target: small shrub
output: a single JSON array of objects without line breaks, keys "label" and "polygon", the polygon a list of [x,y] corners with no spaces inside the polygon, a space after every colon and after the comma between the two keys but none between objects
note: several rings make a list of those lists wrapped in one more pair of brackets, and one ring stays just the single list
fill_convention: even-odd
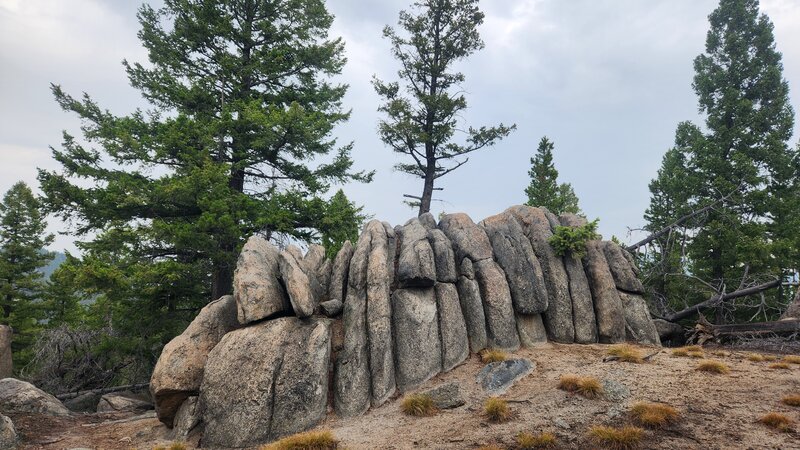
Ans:
[{"label": "small shrub", "polygon": [[308,431],[287,437],[261,448],[261,450],[333,450],[338,448],[338,442],[331,431]]},{"label": "small shrub", "polygon": [[436,414],[437,410],[434,400],[429,395],[423,394],[411,394],[404,398],[401,404],[401,408],[402,412],[408,415],[418,417],[429,417]]},{"label": "small shrub", "polygon": [[750,353],[747,357],[748,360],[752,362],[762,362],[765,360],[763,355],[758,354],[754,353]]},{"label": "small shrub", "polygon": [[588,241],[601,238],[597,231],[599,218],[580,227],[562,226],[557,226],[555,231],[548,242],[558,256],[563,256],[572,255],[578,258],[582,257],[586,251],[586,245]]},{"label": "small shrub", "polygon": [[577,393],[589,399],[593,399],[598,397],[603,394],[603,387],[599,380],[593,377],[581,377],[574,375],[562,375],[559,381],[558,388],[565,391]]},{"label": "small shrub", "polygon": [[800,394],[794,394],[786,396],[782,399],[782,403],[783,403],[789,406],[800,407]]},{"label": "small shrub", "polygon": [[791,368],[791,367],[788,363],[782,362],[777,362],[769,365],[769,368],[772,369],[787,370]]},{"label": "small shrub", "polygon": [[643,363],[643,356],[644,356],[640,350],[633,346],[628,344],[618,344],[620,345],[615,345],[610,348],[607,353],[608,355],[617,357],[621,361],[625,362],[638,363]]},{"label": "small shrub", "polygon": [[544,449],[555,448],[557,443],[555,435],[549,432],[544,432],[536,434],[526,432],[522,432],[517,435],[516,449],[521,450]]},{"label": "small shrub", "polygon": [[484,414],[489,421],[493,423],[501,423],[510,420],[512,416],[512,412],[506,401],[496,397],[489,397],[484,404]]},{"label": "small shrub", "polygon": [[784,415],[779,413],[772,412],[765,415],[759,419],[759,422],[769,427],[782,431],[791,431],[791,427],[792,423],[791,419]]},{"label": "small shrub", "polygon": [[640,428],[632,426],[617,427],[599,426],[592,426],[589,431],[590,439],[597,445],[602,448],[613,450],[628,450],[637,448],[643,436],[644,430]]},{"label": "small shrub", "polygon": [[796,355],[788,355],[782,358],[783,361],[790,364],[800,364],[800,356]]},{"label": "small shrub", "polygon": [[639,402],[632,406],[630,413],[634,421],[643,426],[651,428],[661,428],[676,421],[679,417],[678,411],[671,406],[665,404],[648,402]]},{"label": "small shrub", "polygon": [[704,358],[704,356],[705,356],[703,352],[691,351],[687,353],[689,357],[698,359],[700,358]]},{"label": "small shrub", "polygon": [[713,360],[702,360],[698,365],[695,370],[700,371],[717,374],[726,374],[730,372],[730,368],[725,364],[719,361]]},{"label": "small shrub", "polygon": [[506,352],[496,349],[483,349],[479,354],[482,362],[485,363],[499,362],[507,360],[509,356]]}]

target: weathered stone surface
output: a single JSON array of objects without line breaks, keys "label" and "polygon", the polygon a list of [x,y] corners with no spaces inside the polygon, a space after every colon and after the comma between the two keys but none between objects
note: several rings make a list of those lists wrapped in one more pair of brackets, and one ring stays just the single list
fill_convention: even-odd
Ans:
[{"label": "weathered stone surface", "polygon": [[551,226],[546,213],[543,209],[521,205],[512,207],[506,210],[516,218],[530,242],[535,254],[539,261],[543,272],[548,296],[548,308],[543,314],[544,323],[547,329],[549,339],[561,343],[573,343],[575,334],[572,313],[572,302],[569,292],[569,279],[561,257],[557,255],[549,243],[552,233]]},{"label": "weathered stone surface", "polygon": [[343,307],[343,302],[339,300],[331,300],[320,303],[319,308],[322,314],[326,316],[331,318],[336,317],[342,313]]},{"label": "weathered stone surface", "polygon": [[599,343],[616,343],[625,341],[625,321],[622,303],[602,249],[602,243],[598,241],[589,241],[586,247],[586,254],[583,259],[584,269],[590,284],[597,323]]},{"label": "weathered stone surface", "polygon": [[434,217],[430,212],[426,212],[418,217],[421,224],[428,230],[436,229],[437,225],[436,219]]},{"label": "weathered stone surface", "polygon": [[450,382],[422,392],[421,394],[429,396],[433,401],[437,409],[450,409],[462,406],[466,403],[462,395],[460,384],[456,382]]},{"label": "weathered stone surface", "polygon": [[204,426],[203,444],[212,447],[241,447],[256,446],[284,435],[305,430],[315,425],[324,417],[326,410],[328,369],[330,353],[330,321],[326,319],[301,320],[293,316],[264,322],[227,334],[209,356],[200,393],[199,406],[202,411]]},{"label": "weathered stone surface", "polygon": [[492,248],[488,238],[484,230],[473,222],[468,215],[461,213],[445,215],[438,224],[438,228],[450,239],[456,256],[456,260],[460,261],[467,257],[474,262],[492,258]]},{"label": "weathered stone surface", "polygon": [[475,279],[475,275],[472,263],[467,257],[462,262],[457,285],[459,300],[465,320],[470,348],[475,353],[487,347],[486,321],[478,283]]},{"label": "weathered stone surface", "polygon": [[11,419],[3,415],[0,415],[0,449],[5,450],[11,450],[17,448],[18,443],[19,443],[17,434],[13,423]]},{"label": "weathered stone surface", "polygon": [[175,414],[180,405],[186,398],[199,390],[209,352],[214,348],[224,335],[239,326],[237,319],[237,303],[232,296],[225,296],[206,305],[182,334],[176,337],[165,346],[154,369],[150,382],[150,391],[153,397],[158,418],[168,426],[171,426]]},{"label": "weathered stone surface", "polygon": [[465,320],[460,305],[456,285],[449,283],[436,283],[435,288],[442,351],[442,371],[449,371],[465,360],[469,355],[469,345]]},{"label": "weathered stone surface", "polygon": [[195,428],[202,420],[202,412],[199,407],[198,396],[190,396],[181,405],[176,414],[173,428],[172,439],[178,441],[186,441],[188,437]]},{"label": "weathered stone surface", "polygon": [[540,314],[527,315],[516,313],[516,319],[517,331],[519,335],[521,345],[528,348],[533,347],[547,342],[547,338],[546,329]]},{"label": "weathered stone surface", "polygon": [[497,395],[505,393],[515,382],[534,371],[536,366],[532,361],[525,359],[510,359],[504,361],[489,363],[478,373],[477,380],[484,390],[493,395]]},{"label": "weathered stone surface", "polygon": [[487,218],[481,223],[485,229],[493,248],[494,258],[505,273],[516,313],[524,314],[539,314],[548,309],[548,297],[543,274],[540,264],[534,253],[530,243],[516,219],[510,213],[506,212]]},{"label": "weathered stone surface", "polygon": [[0,325],[0,379],[13,376],[13,365],[11,345],[13,334],[11,327],[7,325]]},{"label": "weathered stone surface", "polygon": [[418,219],[413,218],[402,229],[400,236],[400,251],[397,272],[397,278],[400,287],[432,287],[436,280],[436,271],[434,263],[434,255],[430,244],[427,239],[427,232]]},{"label": "weathered stone surface", "polygon": [[396,290],[392,295],[393,321],[395,340],[396,364],[396,375],[397,387],[402,391],[407,391],[415,388],[437,374],[442,367],[437,308],[436,300],[433,288],[405,288]]},{"label": "weathered stone surface", "polygon": [[302,267],[309,279],[310,284],[316,304],[326,300],[331,276],[331,261],[326,258],[325,248],[318,244],[312,244],[302,260]]},{"label": "weathered stone surface", "polygon": [[125,394],[126,393],[110,393],[102,396],[97,405],[97,412],[143,411],[147,411],[154,406],[150,403],[142,400]]},{"label": "weathered stone surface", "polygon": [[634,341],[643,344],[654,345],[661,346],[658,330],[652,320],[645,300],[641,296],[629,294],[619,290],[619,295],[622,302],[626,327],[626,339]]},{"label": "weathered stone surface", "polygon": [[100,394],[88,392],[70,399],[64,400],[63,403],[70,411],[77,412],[96,412],[101,395]]},{"label": "weathered stone surface", "polygon": [[335,258],[333,264],[328,298],[331,300],[338,300],[343,303],[346,296],[347,281],[348,277],[350,263],[354,250],[351,242],[347,239],[344,243]]},{"label": "weathered stone surface", "polygon": [[395,267],[397,263],[398,253],[397,245],[398,243],[398,237],[394,230],[389,223],[384,221],[382,224],[386,233],[387,239],[388,254],[387,252],[389,273],[390,285],[394,285],[395,275]]},{"label": "weathered stone surface", "polygon": [[781,320],[788,319],[796,318],[800,319],[800,289],[798,289],[795,296],[794,300],[789,305],[780,318]]},{"label": "weathered stone surface", "polygon": [[37,388],[32,384],[12,378],[5,378],[0,381],[0,410],[5,414],[21,414],[30,413],[60,416],[69,415],[69,410],[59,401],[51,395]]},{"label": "weathered stone surface", "polygon": [[487,341],[489,347],[513,351],[519,348],[520,344],[516,328],[516,320],[512,303],[511,296],[505,276],[501,268],[492,259],[486,259],[475,264],[475,271],[481,294],[486,319]]},{"label": "weathered stone surface", "polygon": [[[590,286],[584,269],[582,260],[574,255],[565,255],[563,258],[564,266],[568,275],[570,296],[572,301],[574,331],[575,329],[575,342],[585,344],[598,342],[598,337],[596,320]],[[578,227],[587,224],[587,219],[573,214],[566,213],[559,216],[559,220],[562,226]]]},{"label": "weathered stone surface", "polygon": [[302,318],[312,316],[316,305],[315,293],[308,276],[303,269],[300,262],[296,258],[296,253],[289,250],[294,246],[289,246],[286,251],[280,252],[279,265],[281,276],[283,280],[294,312],[297,316]]},{"label": "weathered stone surface", "polygon": [[548,209],[544,207],[539,208],[544,212],[552,232],[555,233],[556,229],[561,225],[558,217]]},{"label": "weathered stone surface", "polygon": [[371,246],[368,260],[367,275],[367,322],[369,357],[372,392],[371,404],[376,407],[381,405],[396,391],[394,360],[394,354],[392,342],[392,311],[390,295],[391,276],[388,239],[385,227],[381,223],[373,221],[366,227],[371,236]]},{"label": "weathered stone surface", "polygon": [[317,271],[323,264],[325,260],[325,248],[318,244],[312,244],[305,255],[302,259],[302,264],[309,276]]},{"label": "weathered stone surface", "polygon": [[686,342],[685,330],[681,325],[661,319],[653,319],[653,323],[658,333],[660,342],[663,344],[673,346],[680,346],[685,344]]},{"label": "weathered stone surface", "polygon": [[325,259],[323,263],[318,268],[316,272],[317,287],[314,288],[319,290],[316,295],[316,299],[317,303],[328,300],[328,294],[332,272],[332,261],[329,259]]},{"label": "weathered stone surface", "polygon": [[619,245],[610,241],[603,241],[602,245],[604,253],[617,288],[624,291],[637,294],[644,294],[644,287],[634,271],[633,267],[624,253],[627,252]]},{"label": "weathered stone surface", "polygon": [[245,324],[265,318],[281,312],[292,310],[289,300],[280,283],[279,258],[279,251],[269,242],[258,236],[251,236],[244,246],[239,256],[234,276],[233,290],[238,309],[238,319],[241,324]]},{"label": "weathered stone surface", "polygon": [[451,242],[441,230],[437,229],[432,229],[428,231],[427,237],[433,251],[434,257],[437,281],[441,282],[454,283],[457,281],[458,274],[456,266],[456,261]]},{"label": "weathered stone surface", "polygon": [[366,320],[367,310],[367,276],[369,256],[371,249],[371,233],[365,229],[359,238],[350,262],[347,293],[343,311],[344,335],[344,342],[342,350],[337,356],[334,377],[334,405],[337,415],[347,417],[363,414],[369,407],[371,396],[371,376],[369,370],[367,328]]}]

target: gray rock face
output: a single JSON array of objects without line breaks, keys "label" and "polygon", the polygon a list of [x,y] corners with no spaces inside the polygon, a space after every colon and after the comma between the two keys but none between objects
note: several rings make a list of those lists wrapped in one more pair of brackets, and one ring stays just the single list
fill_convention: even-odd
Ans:
[{"label": "gray rock face", "polygon": [[604,394],[607,399],[613,402],[621,402],[625,400],[630,397],[631,393],[627,387],[621,383],[615,380],[605,379],[602,380],[603,390]]},{"label": "gray rock face", "polygon": [[465,360],[469,355],[469,345],[465,320],[461,310],[456,285],[449,283],[436,283],[435,291],[439,321],[439,327],[441,339],[442,357],[442,370],[446,372],[452,369]]},{"label": "gray rock face", "polygon": [[489,363],[478,373],[477,380],[483,389],[489,393],[495,395],[503,394],[517,381],[535,370],[535,365],[532,361],[525,359],[510,359],[505,361]]},{"label": "gray rock face", "polygon": [[289,311],[291,307],[289,300],[280,283],[279,252],[271,243],[258,236],[252,236],[244,246],[239,256],[234,276],[234,296],[238,309],[238,319],[241,324],[245,324],[265,318],[284,311]]},{"label": "gray rock face", "polygon": [[204,425],[204,446],[239,447],[255,446],[285,435],[305,430],[317,424],[325,416],[327,399],[327,382],[330,353],[330,322],[326,319],[302,320],[292,317],[272,320],[234,331],[226,335],[209,356],[200,393],[199,406],[202,410]]},{"label": "gray rock face", "polygon": [[522,314],[539,314],[548,309],[548,295],[542,270],[529,241],[519,224],[511,214],[506,212],[488,218],[481,222],[485,229],[493,248],[494,258],[505,273],[512,298],[515,311]]},{"label": "gray rock face", "polygon": [[433,250],[427,239],[427,231],[416,218],[409,221],[402,229],[400,237],[400,250],[397,273],[398,282],[400,287],[432,287],[436,280],[436,273]]},{"label": "gray rock face", "polygon": [[296,252],[290,250],[294,246],[289,246],[286,251],[280,252],[279,263],[280,273],[286,287],[293,311],[297,316],[302,318],[312,316],[316,305],[315,291],[308,276],[301,265],[301,260],[296,259]]},{"label": "gray rock face", "polygon": [[153,405],[143,400],[126,395],[123,393],[110,393],[102,396],[97,405],[97,412],[109,412],[132,411],[145,411],[152,409]]},{"label": "gray rock face", "polygon": [[184,401],[176,414],[173,428],[172,439],[178,441],[186,441],[190,434],[199,424],[202,420],[202,412],[199,407],[198,396],[191,396]]},{"label": "gray rock face", "polygon": [[312,244],[305,255],[302,259],[302,264],[307,274],[311,275],[317,272],[324,263],[325,259],[325,248],[318,244]]},{"label": "gray rock face", "polygon": [[668,342],[670,346],[680,346],[686,344],[685,330],[681,325],[661,319],[653,319],[653,323],[656,328],[661,343],[666,345]]},{"label": "gray rock face", "polygon": [[539,314],[526,315],[517,313],[516,318],[517,332],[518,332],[521,345],[528,348],[533,347],[547,342],[547,337],[546,330],[541,315]]},{"label": "gray rock face", "polygon": [[396,358],[396,379],[398,389],[404,392],[415,388],[437,374],[442,369],[441,352],[436,299],[433,288],[405,288],[395,290],[392,296],[393,318]]},{"label": "gray rock face", "polygon": [[587,251],[583,260],[585,272],[590,283],[597,323],[599,343],[616,343],[625,341],[625,322],[622,304],[611,273],[602,250],[602,243],[598,241],[589,241],[587,245]]},{"label": "gray rock face", "polygon": [[7,325],[0,325],[0,378],[5,378],[13,376],[13,365],[11,345],[13,334],[11,327]]},{"label": "gray rock face", "polygon": [[430,212],[426,212],[418,217],[418,219],[423,226],[428,230],[436,229],[437,225],[436,219],[434,217]]},{"label": "gray rock face", "polygon": [[17,448],[18,438],[14,425],[11,419],[3,415],[0,415],[0,449],[7,450],[11,450]]},{"label": "gray rock face", "polygon": [[470,217],[462,213],[445,215],[437,225],[451,241],[457,261],[462,261],[466,256],[473,262],[479,261],[492,258],[492,248],[488,238],[484,230],[473,222]]},{"label": "gray rock face", "polygon": [[455,257],[450,240],[447,237],[441,230],[436,229],[428,230],[427,238],[433,250],[437,281],[442,282],[453,283],[457,282],[458,273],[457,271]]},{"label": "gray rock face", "polygon": [[462,312],[464,315],[470,348],[472,352],[476,353],[487,347],[487,339],[485,315],[481,298],[479,285],[475,278],[472,262],[466,257],[462,262],[457,285],[458,294]]},{"label": "gray rock face", "polygon": [[344,243],[334,259],[329,287],[328,299],[333,300],[338,300],[343,303],[346,296],[347,281],[350,263],[354,250],[352,245],[348,239]]},{"label": "gray rock face", "polygon": [[426,395],[431,398],[438,409],[453,409],[462,406],[466,403],[462,395],[460,385],[456,382],[450,382],[422,392],[422,395]]},{"label": "gray rock face", "polygon": [[67,400],[63,400],[63,404],[71,411],[76,412],[96,412],[98,403],[100,399],[101,395],[89,392]]},{"label": "gray rock face", "polygon": [[609,241],[604,241],[602,245],[604,253],[617,288],[624,291],[637,294],[644,294],[644,289],[629,260],[625,255],[625,250],[616,243]]},{"label": "gray rock face", "polygon": [[373,406],[380,406],[394,393],[396,387],[394,361],[394,354],[392,342],[392,310],[390,296],[391,275],[388,239],[384,226],[376,220],[366,226],[371,238],[371,245],[368,259],[367,276],[367,323],[369,358],[372,392],[371,402]]},{"label": "gray rock face", "polygon": [[575,334],[572,313],[572,301],[570,297],[568,276],[561,257],[557,255],[549,243],[552,233],[550,221],[543,209],[520,205],[506,210],[516,218],[530,242],[534,252],[540,263],[544,276],[548,297],[548,308],[543,314],[544,321],[550,340],[562,343],[573,343]]},{"label": "gray rock face", "polygon": [[502,270],[492,259],[478,261],[475,265],[476,278],[479,285],[486,319],[487,341],[489,347],[512,351],[518,349],[520,344],[516,328],[516,320],[512,303],[511,296],[505,276]]},{"label": "gray rock face", "polygon": [[652,320],[645,300],[641,296],[629,294],[625,292],[619,291],[620,298],[622,302],[626,327],[626,339],[643,344],[661,346],[658,330]]},{"label": "gray rock face", "polygon": [[51,395],[37,388],[32,384],[12,378],[0,379],[0,411],[6,414],[39,414],[59,416],[64,416],[70,414],[69,410],[59,401]]},{"label": "gray rock face", "polygon": [[239,327],[237,319],[237,303],[232,296],[225,296],[206,305],[182,334],[176,337],[165,346],[154,369],[150,382],[150,391],[153,397],[158,418],[168,426],[172,426],[173,418],[180,405],[186,398],[199,391],[208,355],[225,334]]},{"label": "gray rock face", "polygon": [[[565,255],[562,260],[568,276],[570,296],[572,300],[574,331],[575,329],[575,342],[583,344],[594,343],[598,341],[598,336],[594,306],[588,279],[585,273],[582,260],[574,255]],[[562,214],[559,218],[561,225],[575,227],[585,225],[587,220],[574,214]]]},{"label": "gray rock face", "polygon": [[343,305],[342,301],[338,300],[331,300],[320,303],[319,308],[321,313],[327,317],[331,318],[336,317],[341,314],[343,309]]},{"label": "gray rock face", "polygon": [[337,355],[334,377],[334,406],[338,416],[349,417],[362,414],[369,408],[371,395],[371,376],[369,371],[366,314],[367,316],[367,275],[369,256],[371,249],[371,233],[365,229],[360,236],[350,262],[347,295],[343,308],[344,341],[342,351]]}]

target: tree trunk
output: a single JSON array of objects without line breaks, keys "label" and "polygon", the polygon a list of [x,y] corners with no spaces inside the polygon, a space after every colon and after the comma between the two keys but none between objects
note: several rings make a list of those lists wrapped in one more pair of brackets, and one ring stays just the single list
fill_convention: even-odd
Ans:
[{"label": "tree trunk", "polygon": [[663,319],[672,322],[676,322],[696,314],[703,310],[717,306],[717,304],[725,301],[756,294],[780,286],[781,280],[777,279],[772,281],[745,289],[740,290],[720,296],[716,295],[705,301],[677,312]]},{"label": "tree trunk", "polygon": [[424,181],[424,187],[420,202],[419,214],[420,216],[430,211],[431,204],[434,187],[434,170],[429,169],[426,174]]},{"label": "tree trunk", "polygon": [[790,336],[800,333],[800,320],[793,319],[770,322],[740,324],[714,325],[710,323],[701,316],[700,320],[696,325],[689,340],[692,342],[702,343],[712,340],[718,342],[722,342],[739,338],[754,338],[776,336]]}]

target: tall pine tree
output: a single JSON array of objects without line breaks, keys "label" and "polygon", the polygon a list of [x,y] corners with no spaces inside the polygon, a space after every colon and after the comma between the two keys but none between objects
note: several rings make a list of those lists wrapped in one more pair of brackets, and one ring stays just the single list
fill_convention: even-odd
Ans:
[{"label": "tall pine tree", "polygon": [[545,207],[555,214],[568,213],[579,213],[578,199],[570,183],[558,183],[558,173],[553,162],[554,143],[544,136],[538,146],[536,154],[531,160],[531,168],[528,173],[531,179],[529,186],[525,189],[528,199],[526,204],[532,206]]}]

